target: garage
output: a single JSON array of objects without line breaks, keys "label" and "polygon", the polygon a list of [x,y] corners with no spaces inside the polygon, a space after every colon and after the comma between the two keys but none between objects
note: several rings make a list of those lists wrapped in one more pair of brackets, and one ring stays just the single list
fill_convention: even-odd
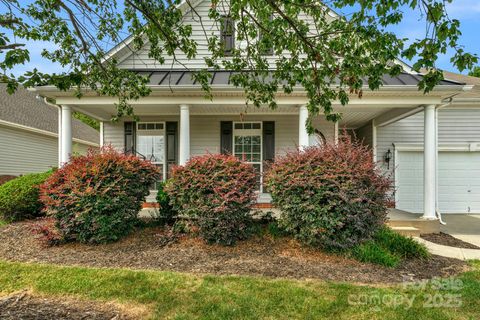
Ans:
[{"label": "garage", "polygon": [[[441,213],[480,213],[480,152],[458,151],[440,151],[438,161],[438,185],[439,207]],[[395,196],[397,209],[418,213],[423,213],[423,152],[417,151],[403,151],[396,151],[395,168],[395,178],[396,192]]]}]

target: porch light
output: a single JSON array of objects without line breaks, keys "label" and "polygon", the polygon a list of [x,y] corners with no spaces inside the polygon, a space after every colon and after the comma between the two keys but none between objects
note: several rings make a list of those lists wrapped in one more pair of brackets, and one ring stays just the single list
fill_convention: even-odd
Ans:
[{"label": "porch light", "polygon": [[388,149],[384,156],[384,161],[387,165],[387,169],[389,169],[389,165],[391,160],[391,156],[392,154],[390,149]]}]

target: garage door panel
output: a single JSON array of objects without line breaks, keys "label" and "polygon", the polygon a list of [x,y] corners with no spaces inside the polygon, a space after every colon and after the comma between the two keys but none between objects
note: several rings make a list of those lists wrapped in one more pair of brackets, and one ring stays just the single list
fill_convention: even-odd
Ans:
[{"label": "garage door panel", "polygon": [[[438,179],[439,187],[439,208],[442,213],[467,213],[471,212],[480,213],[480,152],[439,152],[439,159]],[[402,151],[398,153],[396,161],[396,190],[397,208],[413,212],[423,213],[423,152],[406,152]]]}]

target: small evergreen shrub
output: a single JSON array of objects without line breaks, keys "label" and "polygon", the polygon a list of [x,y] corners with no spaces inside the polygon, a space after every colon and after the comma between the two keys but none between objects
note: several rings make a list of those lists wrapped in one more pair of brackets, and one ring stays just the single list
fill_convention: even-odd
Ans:
[{"label": "small evergreen shrub", "polygon": [[352,256],[357,260],[361,262],[373,263],[392,268],[396,267],[400,263],[401,259],[397,256],[393,254],[388,250],[377,243],[373,241],[368,241],[364,243],[359,245],[358,245],[352,249]]},{"label": "small evergreen shrub", "polygon": [[385,226],[376,232],[372,240],[392,253],[404,259],[421,258],[428,258],[430,254],[425,246],[418,242],[413,239],[414,238],[404,236],[395,232],[390,228]]},{"label": "small evergreen shrub", "polygon": [[412,238],[401,235],[397,233],[385,226],[379,229],[370,240],[356,246],[351,251],[351,255],[356,259],[362,262],[366,262],[378,264],[388,267],[396,267],[403,259],[424,259],[429,257],[430,255],[425,246],[419,243]]},{"label": "small evergreen shrub", "polygon": [[39,199],[39,186],[52,174],[52,170],[44,173],[40,173],[28,174],[14,179],[0,185],[0,216],[4,221],[11,222],[43,216],[42,209],[43,206]]},{"label": "small evergreen shrub", "polygon": [[178,166],[173,169],[171,178],[164,189],[170,197],[172,206],[179,214],[190,217],[198,230],[198,234],[206,241],[210,243],[217,243],[225,245],[233,245],[237,240],[245,238],[248,234],[251,217],[249,213],[256,199],[256,178],[254,169],[251,165],[242,162],[232,155],[213,155],[210,154],[193,158],[184,166]]},{"label": "small evergreen shrub", "polygon": [[293,151],[275,160],[266,176],[266,182],[271,193],[274,203],[282,212],[280,222],[286,231],[290,233],[305,244],[336,250],[344,250],[352,247],[372,237],[375,232],[384,224],[386,218],[390,181],[381,174],[373,162],[371,151],[366,147],[351,139],[348,135],[344,134],[340,138],[337,144],[330,144]]},{"label": "small evergreen shrub", "polygon": [[171,224],[174,220],[177,214],[171,203],[169,195],[165,192],[164,187],[165,189],[166,182],[161,182],[156,184],[158,184],[156,200],[159,206],[157,219],[161,222],[165,224]]},{"label": "small evergreen shrub", "polygon": [[47,214],[55,219],[55,224],[63,241],[78,241],[84,243],[105,243],[115,241],[130,233],[138,222],[138,213],[146,197],[149,193],[149,186],[159,179],[160,175],[157,167],[147,161],[143,161],[132,155],[127,155],[116,151],[110,147],[106,147],[101,150],[90,150],[86,155],[73,157],[70,162],[54,173],[41,187],[41,200],[44,204]]}]

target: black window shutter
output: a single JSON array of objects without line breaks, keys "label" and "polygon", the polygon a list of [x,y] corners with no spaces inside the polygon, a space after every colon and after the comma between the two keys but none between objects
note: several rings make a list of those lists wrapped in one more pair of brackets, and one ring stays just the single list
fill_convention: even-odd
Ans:
[{"label": "black window shutter", "polygon": [[229,55],[231,54],[234,47],[235,35],[235,31],[234,22],[232,18],[228,16],[223,16],[221,22],[221,37],[220,37],[224,47],[224,53],[225,55]]},{"label": "black window shutter", "polygon": [[167,162],[176,164],[177,160],[178,146],[177,135],[177,131],[178,123],[176,122],[167,122],[166,125],[166,142],[167,158]]},{"label": "black window shutter", "polygon": [[124,152],[126,153],[130,153],[135,154],[136,142],[136,122],[124,122]]},{"label": "black window shutter", "polygon": [[172,166],[176,165],[178,162],[178,122],[166,122],[166,155],[167,173],[167,177],[170,177],[170,173]]},{"label": "black window shutter", "polygon": [[221,124],[221,137],[220,146],[221,150],[220,150],[222,154],[232,154],[233,152],[232,144],[233,136],[233,122],[231,121],[222,121]]},{"label": "black window shutter", "polygon": [[266,161],[274,161],[275,155],[275,122],[271,121],[264,121],[263,124],[263,160]]}]

